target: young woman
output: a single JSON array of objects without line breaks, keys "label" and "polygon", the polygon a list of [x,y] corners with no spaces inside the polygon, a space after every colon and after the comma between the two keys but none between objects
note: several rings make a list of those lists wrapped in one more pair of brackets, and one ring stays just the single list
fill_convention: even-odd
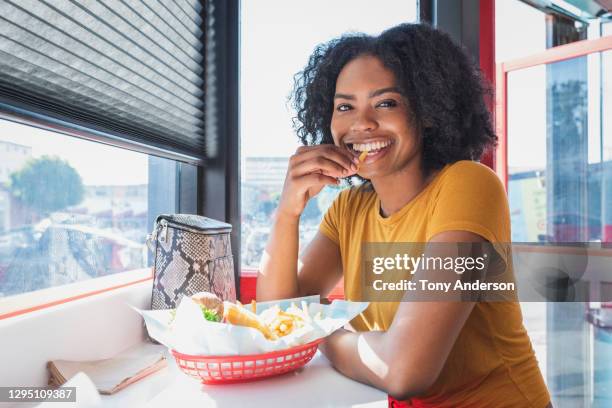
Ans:
[{"label": "young woman", "polygon": [[[291,158],[282,195],[257,282],[257,297],[259,301],[316,294],[326,296],[342,277],[347,300],[361,300],[360,250],[363,242],[412,242],[439,243],[475,242],[510,243],[510,222],[505,190],[493,171],[477,162],[484,150],[497,141],[484,100],[484,87],[478,69],[448,36],[426,25],[408,24],[391,28],[379,36],[347,35],[318,47],[296,80],[294,100],[297,110],[297,132],[303,144]],[[550,407],[550,399],[522,320],[518,302],[405,302],[374,302],[350,324],[356,331],[338,330],[320,347],[337,370],[349,377],[385,391],[391,396],[420,407]],[[298,258],[298,223],[306,203],[326,185],[338,184],[338,179],[358,175],[366,182],[341,192],[325,215],[317,235]],[[368,155],[360,166],[358,156],[367,149]],[[498,255],[506,262],[509,253],[501,249]]]}]

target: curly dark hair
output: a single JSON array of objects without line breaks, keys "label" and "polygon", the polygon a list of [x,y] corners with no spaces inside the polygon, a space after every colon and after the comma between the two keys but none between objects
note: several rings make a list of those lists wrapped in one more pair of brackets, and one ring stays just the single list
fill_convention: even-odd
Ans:
[{"label": "curly dark hair", "polygon": [[479,69],[462,48],[454,43],[448,35],[426,24],[402,24],[386,30],[376,37],[363,34],[349,34],[317,46],[304,69],[294,76],[294,87],[291,97],[297,115],[293,120],[294,127],[303,145],[324,144],[334,144],[330,128],[333,109],[333,100],[337,77],[346,64],[357,57],[364,55],[376,56],[395,75],[398,85],[412,112],[409,119],[414,119],[423,143],[423,165],[426,172],[460,160],[478,160],[487,147],[495,145],[497,141],[489,112],[485,103],[485,98],[491,98],[492,94]]}]

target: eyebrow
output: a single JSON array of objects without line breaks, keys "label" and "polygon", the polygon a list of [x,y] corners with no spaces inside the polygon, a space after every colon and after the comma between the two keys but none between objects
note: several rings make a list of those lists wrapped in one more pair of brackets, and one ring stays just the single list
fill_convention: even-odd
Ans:
[{"label": "eyebrow", "polygon": [[[367,96],[370,98],[375,97],[381,95],[385,93],[397,93],[401,94],[401,92],[399,88],[395,87],[386,87],[388,88],[383,88],[376,90],[372,92]],[[342,99],[355,100],[355,95],[337,93],[334,95],[334,99]]]}]

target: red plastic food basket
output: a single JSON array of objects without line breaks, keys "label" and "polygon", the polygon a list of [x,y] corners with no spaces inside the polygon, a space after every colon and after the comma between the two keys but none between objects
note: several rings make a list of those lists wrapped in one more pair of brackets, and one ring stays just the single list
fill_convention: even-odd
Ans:
[{"label": "red plastic food basket", "polygon": [[184,373],[207,384],[222,384],[249,381],[277,375],[289,372],[303,366],[311,360],[315,353],[319,344],[324,339],[318,339],[309,343],[283,350],[260,354],[235,356],[200,356],[183,354],[171,349],[178,365]]}]

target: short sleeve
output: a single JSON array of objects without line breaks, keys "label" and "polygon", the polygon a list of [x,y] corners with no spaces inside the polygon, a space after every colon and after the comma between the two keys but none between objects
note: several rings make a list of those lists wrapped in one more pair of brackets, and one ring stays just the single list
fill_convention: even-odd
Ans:
[{"label": "short sleeve", "polygon": [[319,226],[319,231],[337,244],[340,245],[340,220],[342,220],[342,210],[346,204],[348,189],[339,193],[326,212]]},{"label": "short sleeve", "polygon": [[510,243],[510,220],[506,192],[501,182],[493,171],[480,163],[469,161],[461,161],[454,164],[448,169],[440,183],[435,200],[426,235],[428,241],[434,236],[444,231],[459,230],[472,232],[481,236],[492,243]]}]

